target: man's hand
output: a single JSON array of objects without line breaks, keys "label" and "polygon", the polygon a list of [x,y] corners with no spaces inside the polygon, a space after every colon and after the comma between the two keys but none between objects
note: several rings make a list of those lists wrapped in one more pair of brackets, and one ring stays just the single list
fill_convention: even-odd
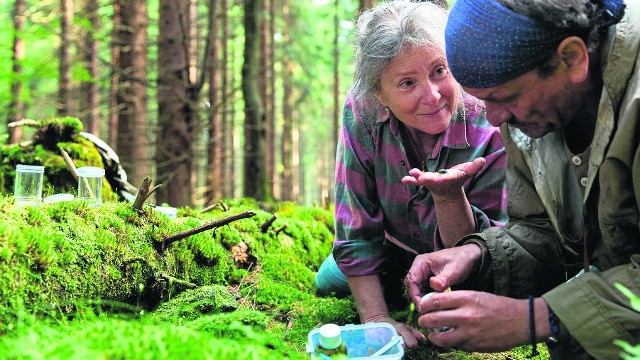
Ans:
[{"label": "man's hand", "polygon": [[405,279],[408,295],[411,301],[418,306],[423,295],[430,292],[430,288],[440,293],[451,286],[465,281],[470,274],[475,263],[481,261],[482,251],[479,245],[473,244],[468,244],[458,247],[446,249],[420,255],[416,257]]},{"label": "man's hand", "polygon": [[[445,293],[435,294],[419,304],[418,311],[422,314],[418,321],[421,326],[427,328],[436,328],[449,327],[448,331],[429,333],[429,339],[433,344],[443,347],[454,347],[470,351],[492,352],[508,350],[516,346],[530,343],[529,316],[528,300],[522,300],[499,296],[483,292],[469,291],[453,291]],[[547,319],[548,314],[546,304],[542,298],[535,299],[536,339],[544,339],[550,332]]]}]

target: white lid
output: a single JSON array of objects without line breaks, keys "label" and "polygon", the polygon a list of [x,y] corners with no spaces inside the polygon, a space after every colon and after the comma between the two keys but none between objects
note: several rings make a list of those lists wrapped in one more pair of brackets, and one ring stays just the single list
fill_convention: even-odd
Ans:
[{"label": "white lid", "polygon": [[154,207],[155,212],[156,211],[162,213],[166,215],[170,218],[175,218],[177,214],[178,209],[173,207],[163,206],[158,206]]},{"label": "white lid", "polygon": [[43,173],[44,171],[44,166],[32,165],[17,164],[16,167],[16,171],[19,172],[24,172]]},{"label": "white lid", "polygon": [[66,201],[70,201],[74,199],[74,195],[70,194],[53,194],[55,195],[51,195],[44,198],[44,203],[54,203]]},{"label": "white lid", "polygon": [[79,177],[101,177],[105,175],[105,171],[104,168],[97,167],[91,166],[86,166],[78,168],[77,169],[77,173]]},{"label": "white lid", "polygon": [[334,349],[340,346],[342,342],[341,335],[341,330],[339,326],[335,324],[325,324],[320,328],[319,335],[319,342],[320,346],[326,349]]}]

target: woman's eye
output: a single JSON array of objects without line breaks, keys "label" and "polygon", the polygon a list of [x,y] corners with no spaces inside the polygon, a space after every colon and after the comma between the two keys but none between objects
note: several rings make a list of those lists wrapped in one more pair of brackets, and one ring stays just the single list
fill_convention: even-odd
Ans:
[{"label": "woman's eye", "polygon": [[438,66],[430,75],[431,79],[436,80],[440,80],[445,78],[448,74],[448,69],[444,66]]},{"label": "woman's eye", "polygon": [[402,87],[408,87],[413,85],[414,83],[414,81],[410,80],[405,80],[399,83],[401,84],[398,84]]}]

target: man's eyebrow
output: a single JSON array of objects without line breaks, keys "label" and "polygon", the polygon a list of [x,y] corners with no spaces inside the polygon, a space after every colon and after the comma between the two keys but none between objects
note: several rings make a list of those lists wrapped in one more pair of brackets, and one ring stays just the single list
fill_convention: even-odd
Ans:
[{"label": "man's eyebrow", "polygon": [[506,103],[511,102],[517,98],[517,94],[513,93],[515,94],[511,94],[504,97],[496,96],[495,94],[491,94],[486,97],[482,98],[483,101],[501,103]]}]

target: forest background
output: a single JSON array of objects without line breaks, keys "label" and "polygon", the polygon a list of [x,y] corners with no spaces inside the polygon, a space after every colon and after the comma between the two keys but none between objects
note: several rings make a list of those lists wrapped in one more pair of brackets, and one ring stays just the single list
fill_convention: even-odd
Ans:
[{"label": "forest background", "polygon": [[332,200],[335,151],[342,104],[351,81],[353,54],[353,22],[358,13],[374,4],[375,0],[162,0],[158,1],[136,0],[0,0],[0,120],[0,142],[17,143],[28,141],[33,128],[15,125],[24,119],[44,120],[64,116],[78,117],[83,123],[85,131],[98,136],[116,151],[132,185],[139,187],[147,175],[163,187],[154,194],[156,202],[177,206],[205,206],[224,198],[252,197],[258,200],[292,201],[305,205],[329,205]]}]

